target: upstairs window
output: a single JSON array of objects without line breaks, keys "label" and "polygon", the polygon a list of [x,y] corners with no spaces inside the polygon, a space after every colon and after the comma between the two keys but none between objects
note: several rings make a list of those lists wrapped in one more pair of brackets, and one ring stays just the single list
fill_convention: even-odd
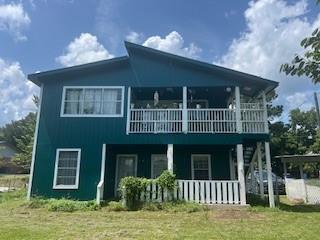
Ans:
[{"label": "upstairs window", "polygon": [[81,116],[86,116],[119,117],[123,115],[123,107],[124,87],[65,87],[64,89],[61,116],[70,116],[74,117]]},{"label": "upstairs window", "polygon": [[54,189],[77,189],[78,187],[79,178],[80,162],[80,154],[81,150],[79,149],[57,149],[56,156],[55,170],[54,179],[54,186],[53,184]]}]

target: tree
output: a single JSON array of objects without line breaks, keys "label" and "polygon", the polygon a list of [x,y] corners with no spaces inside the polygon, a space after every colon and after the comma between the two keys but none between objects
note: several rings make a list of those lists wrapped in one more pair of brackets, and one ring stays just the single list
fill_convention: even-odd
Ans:
[{"label": "tree", "polygon": [[[310,37],[305,38],[301,41],[300,45],[306,50],[303,56],[296,54],[293,60],[289,63],[282,64],[280,68],[280,72],[284,72],[287,75],[292,75],[302,76],[304,75],[311,78],[312,82],[316,84],[320,82],[320,66],[319,68],[320,60],[320,29],[318,28],[313,31]],[[319,3],[320,1],[316,1]]]},{"label": "tree", "polygon": [[[33,144],[34,140],[34,134],[36,122],[36,113],[30,112],[27,116],[22,119],[15,121],[10,122],[12,123],[7,124],[2,128],[0,128],[0,139],[5,141],[10,144],[17,149],[17,153],[13,160],[14,163],[18,166],[20,166],[27,170],[29,170],[32,157]],[[36,105],[38,105],[38,97],[34,95],[33,100]]]}]

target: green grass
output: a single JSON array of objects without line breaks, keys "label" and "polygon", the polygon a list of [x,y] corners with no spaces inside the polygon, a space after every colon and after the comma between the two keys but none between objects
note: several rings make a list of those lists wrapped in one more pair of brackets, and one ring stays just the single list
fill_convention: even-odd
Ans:
[{"label": "green grass", "polygon": [[[21,191],[0,194],[0,239],[226,239],[287,239],[293,240],[298,239],[319,239],[320,206],[293,205],[283,198],[279,208],[271,209],[260,206],[256,201],[256,207],[242,208],[233,208],[207,209],[194,204],[183,203],[153,204],[145,205],[141,211],[124,211],[117,202],[108,202],[102,208],[94,211],[82,210],[76,210],[72,212],[63,212],[49,211],[48,202],[60,202],[61,206],[65,206],[69,204],[79,204],[69,200],[43,200],[36,199],[34,206],[24,200],[25,192]],[[66,204],[60,201],[71,201]]]}]

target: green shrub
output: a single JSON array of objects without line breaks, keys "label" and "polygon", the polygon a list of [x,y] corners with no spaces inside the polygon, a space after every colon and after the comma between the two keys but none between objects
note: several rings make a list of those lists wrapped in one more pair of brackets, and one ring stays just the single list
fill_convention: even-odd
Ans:
[{"label": "green shrub", "polygon": [[48,201],[47,205],[47,209],[50,211],[51,211],[72,212],[80,210],[85,211],[94,211],[99,209],[100,207],[101,206],[97,205],[95,201],[77,201],[65,199],[54,200],[52,199]]},{"label": "green shrub", "polygon": [[35,198],[34,198],[31,200],[26,202],[26,206],[29,208],[35,209],[36,208],[41,208],[47,205],[49,200],[47,199],[45,199],[37,197]]},{"label": "green shrub", "polygon": [[175,186],[175,182],[176,178],[174,174],[173,174],[167,170],[164,170],[161,175],[155,180],[158,185],[163,189],[166,189],[170,191],[174,190]]},{"label": "green shrub", "polygon": [[108,201],[107,208],[110,211],[125,211],[126,209],[121,202],[114,201],[110,201],[109,203]]},{"label": "green shrub", "polygon": [[122,198],[124,202],[125,207],[126,207],[130,210],[134,210],[138,208],[139,202],[139,198],[141,191],[144,191],[147,185],[151,183],[151,180],[146,179],[137,177],[129,176],[130,177],[126,177],[122,178],[119,185]]}]

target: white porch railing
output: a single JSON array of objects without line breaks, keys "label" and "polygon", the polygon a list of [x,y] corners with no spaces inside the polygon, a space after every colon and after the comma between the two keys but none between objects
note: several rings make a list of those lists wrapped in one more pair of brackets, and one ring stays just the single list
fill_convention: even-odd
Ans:
[{"label": "white porch railing", "polygon": [[148,185],[145,191],[141,193],[140,200],[148,202],[153,201],[161,202],[171,200],[182,200],[186,201],[199,203],[204,204],[240,204],[239,189],[239,181],[227,181],[185,180],[176,180],[177,188],[172,192],[167,191],[166,189],[162,189],[155,183]]},{"label": "white porch railing", "polygon": [[[185,114],[183,109],[130,109],[129,112],[128,133],[180,133],[184,132],[191,133],[236,133],[237,131],[236,109],[220,108],[213,108],[211,109],[186,109]],[[240,113],[241,115],[242,133],[266,133],[265,124],[266,121],[265,116],[265,111],[263,107],[260,103],[242,103]],[[183,126],[187,126],[185,130]]]},{"label": "white porch railing", "polygon": [[130,133],[175,133],[182,132],[182,109],[130,109]]},{"label": "white porch railing", "polygon": [[188,115],[188,132],[193,133],[234,133],[237,131],[236,126],[236,113],[234,109],[187,109]]}]

